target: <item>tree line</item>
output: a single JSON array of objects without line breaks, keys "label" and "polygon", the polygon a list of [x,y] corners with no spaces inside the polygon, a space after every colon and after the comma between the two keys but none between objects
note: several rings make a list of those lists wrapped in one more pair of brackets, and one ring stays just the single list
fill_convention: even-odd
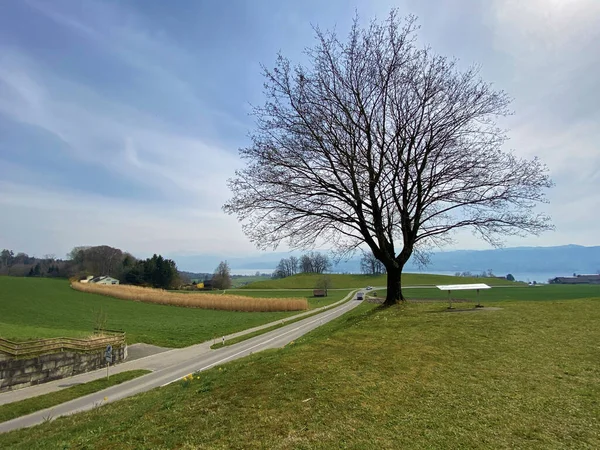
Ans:
[{"label": "tree line", "polygon": [[[0,275],[40,277],[50,277],[76,279],[82,279],[88,276],[109,276],[119,280],[121,284],[126,284],[166,289],[178,288],[182,284],[190,283],[191,279],[187,273],[179,271],[175,262],[160,255],[156,254],[146,259],[139,259],[127,252],[105,245],[99,246],[76,246],[66,255],[66,259],[58,259],[53,255],[47,255],[42,258],[37,258],[22,252],[16,254],[11,250],[5,249],[0,252]],[[227,289],[231,287],[231,275],[228,263],[223,260],[212,274],[202,274],[205,283],[215,289]]]},{"label": "tree line", "polygon": [[[281,259],[272,275],[274,279],[289,277],[301,273],[311,273],[322,274],[331,270],[333,265],[329,256],[318,252],[310,252],[299,257],[292,256]],[[386,269],[384,264],[374,256],[372,252],[364,251],[360,261],[361,273],[371,275],[380,275],[386,273]]]},{"label": "tree line", "polygon": [[331,259],[325,254],[317,252],[310,252],[298,257],[293,256],[281,259],[272,275],[273,278],[283,278],[301,273],[312,273],[321,274],[331,270],[332,266]]},{"label": "tree line", "polygon": [[23,276],[65,277],[71,276],[72,272],[69,262],[55,258],[55,255],[46,255],[42,258],[36,258],[22,252],[15,253],[14,251],[7,249],[3,249],[0,253],[0,275]]},{"label": "tree line", "polygon": [[64,260],[57,258],[53,255],[47,255],[42,258],[37,258],[21,252],[16,254],[12,250],[4,249],[0,252],[0,275],[43,277],[78,278],[83,278],[87,276],[108,276],[118,279],[121,283],[167,289],[176,287],[182,282],[175,262],[156,254],[146,259],[138,259],[129,253],[103,244],[102,246],[79,246],[72,249]]},{"label": "tree line", "polygon": [[70,260],[74,264],[74,268],[79,276],[86,275],[107,275],[117,279],[122,283],[150,287],[168,289],[178,287],[181,281],[178,270],[174,261],[155,254],[150,258],[144,259],[138,259],[129,253],[113,247],[103,245],[90,247],[75,247],[69,254]]}]

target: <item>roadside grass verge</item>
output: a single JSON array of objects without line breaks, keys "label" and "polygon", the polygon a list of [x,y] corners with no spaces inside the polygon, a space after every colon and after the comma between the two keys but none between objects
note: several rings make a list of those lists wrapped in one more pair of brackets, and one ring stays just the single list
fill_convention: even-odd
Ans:
[{"label": "roadside grass verge", "polygon": [[[457,277],[444,275],[426,274],[404,273],[402,276],[402,283],[407,286],[412,285],[432,285],[462,283],[486,283],[492,285],[520,285],[521,283],[494,278]],[[322,275],[318,274],[299,274],[281,279],[274,279],[254,282],[240,288],[240,290],[249,289],[314,289]],[[369,285],[374,286],[386,286],[387,282],[387,275],[381,275],[339,274],[326,274],[331,282],[330,289],[340,289],[361,288]]]},{"label": "roadside grass verge", "polygon": [[[183,347],[247,329],[295,315],[297,312],[242,312],[209,310],[169,306],[122,300],[100,295],[80,292],[70,288],[66,280],[57,279],[8,277],[0,276],[0,337],[18,341],[51,337],[87,337],[93,332],[99,316],[106,316],[105,328],[126,331],[128,344],[140,342],[166,347]],[[332,291],[326,301],[341,300],[348,291]],[[282,297],[298,297],[298,291],[282,291],[276,294]],[[320,305],[321,300],[306,298],[310,305]],[[311,291],[299,295],[312,295]]]},{"label": "roadside grass verge", "polygon": [[152,372],[147,370],[133,370],[111,375],[108,380],[105,378],[98,379],[90,382],[77,385],[54,392],[11,403],[0,405],[0,423],[38,411],[58,405],[66,402],[122,383]]},{"label": "roadside grass verge", "polygon": [[157,304],[184,307],[231,311],[258,312],[300,311],[308,309],[308,303],[305,298],[259,298],[227,294],[198,294],[192,293],[186,294],[145,287],[125,285],[108,285],[73,282],[70,287],[81,292],[92,293],[122,299]]},{"label": "roadside grass verge", "polygon": [[[316,311],[310,314],[307,314],[301,317],[289,319],[282,319],[281,323],[275,324],[275,325],[240,336],[226,340],[224,344],[220,342],[214,344],[209,348],[216,349],[236,344],[243,341],[266,333],[277,329],[287,325],[292,324],[297,322],[314,316],[329,309],[328,307],[327,309]],[[350,296],[344,303],[353,299],[355,296]]]},{"label": "roadside grass verge", "polygon": [[86,412],[37,426],[0,435],[0,447],[19,449],[64,448],[114,449],[117,442],[122,448],[271,448],[276,449],[393,448],[422,449],[439,448],[600,448],[600,369],[598,362],[600,303],[598,299],[544,301],[504,301],[498,304],[503,310],[468,313],[446,313],[442,305],[431,303],[412,303],[384,309],[366,303],[280,350],[266,351],[198,374],[192,381],[183,381]]}]

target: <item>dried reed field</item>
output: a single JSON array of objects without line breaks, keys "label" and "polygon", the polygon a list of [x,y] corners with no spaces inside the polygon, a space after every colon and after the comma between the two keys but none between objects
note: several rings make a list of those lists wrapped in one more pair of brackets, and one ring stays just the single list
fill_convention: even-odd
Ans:
[{"label": "dried reed field", "polygon": [[120,285],[104,285],[74,282],[70,286],[79,291],[104,295],[121,299],[160,304],[205,309],[252,312],[266,312],[307,310],[309,306],[306,298],[257,298],[244,296],[223,294],[208,294],[178,293],[157,289],[136,286]]}]

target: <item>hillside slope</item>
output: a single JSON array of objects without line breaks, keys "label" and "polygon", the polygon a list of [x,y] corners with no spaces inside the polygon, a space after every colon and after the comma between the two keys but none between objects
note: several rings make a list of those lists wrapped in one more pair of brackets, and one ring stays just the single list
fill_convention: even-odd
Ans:
[{"label": "hillside slope", "polygon": [[117,445],[124,448],[267,448],[271,449],[396,448],[417,449],[446,448],[600,448],[599,419],[600,373],[597,369],[597,344],[600,339],[598,299],[536,302],[500,302],[501,310],[465,314],[443,313],[444,304],[413,304],[378,310],[371,304],[362,304],[354,312],[324,326],[280,350],[267,351],[203,372],[191,381],[183,381],[83,413],[67,417],[32,428],[0,435],[0,447],[13,449],[74,448],[112,449]]}]

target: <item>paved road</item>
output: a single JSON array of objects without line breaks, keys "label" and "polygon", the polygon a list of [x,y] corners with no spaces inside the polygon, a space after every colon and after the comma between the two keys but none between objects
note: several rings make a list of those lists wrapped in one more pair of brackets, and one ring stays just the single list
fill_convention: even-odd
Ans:
[{"label": "paved road", "polygon": [[[112,402],[146,391],[172,383],[191,373],[206,370],[224,363],[267,349],[281,347],[323,324],[340,316],[358,306],[362,302],[355,300],[351,300],[332,309],[236,344],[216,350],[210,350],[211,342],[206,343],[180,350],[172,350],[150,357],[124,364],[138,365],[145,360],[155,361],[155,365],[166,361],[166,367],[161,368],[150,374],[84,397],[73,400],[51,408],[5,422],[0,424],[0,432],[6,432],[12,430],[36,425],[50,419],[83,411],[89,410],[99,405]],[[182,350],[186,351],[187,358],[182,357]]]},{"label": "paved road", "polygon": [[[159,355],[155,354],[127,360],[127,361],[110,368],[110,373],[114,374],[130,370],[143,369],[154,371],[162,370],[180,362],[188,360],[201,354],[210,352],[210,348],[213,343],[213,340],[183,348],[173,349],[167,349]],[[97,370],[50,382],[36,385],[21,389],[0,393],[0,405],[22,400],[57,391],[73,385],[89,382],[106,376],[106,368]],[[354,295],[354,290],[341,300],[332,304],[310,310],[272,322],[234,333],[225,336],[226,340],[234,338],[277,325],[296,320],[304,316],[314,314],[320,311],[328,310],[345,302]]]}]

